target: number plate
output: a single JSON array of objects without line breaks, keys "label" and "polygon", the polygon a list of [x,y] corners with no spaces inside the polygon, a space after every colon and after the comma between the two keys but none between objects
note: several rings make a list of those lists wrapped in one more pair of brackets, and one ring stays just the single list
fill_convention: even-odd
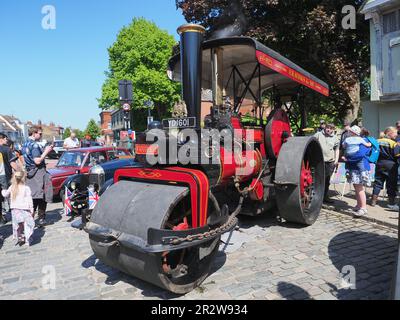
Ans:
[{"label": "number plate", "polygon": [[150,154],[156,156],[158,155],[158,146],[156,145],[138,144],[136,144],[135,147],[135,154],[138,155],[146,155]]},{"label": "number plate", "polygon": [[186,118],[164,119],[163,122],[163,127],[166,128],[173,129],[177,129],[192,128],[196,127],[196,118],[194,117],[188,117]]}]

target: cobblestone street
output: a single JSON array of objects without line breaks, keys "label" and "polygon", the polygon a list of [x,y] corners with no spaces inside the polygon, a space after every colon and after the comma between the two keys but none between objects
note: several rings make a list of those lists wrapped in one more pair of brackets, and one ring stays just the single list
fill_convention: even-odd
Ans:
[{"label": "cobblestone street", "polygon": [[[222,244],[211,274],[199,288],[183,296],[176,296],[135,278],[130,277],[99,262],[92,253],[86,233],[70,227],[66,217],[60,215],[61,204],[54,204],[50,206],[49,220],[53,223],[43,229],[36,229],[34,236],[34,241],[31,247],[17,247],[12,239],[10,223],[0,228],[0,233],[4,239],[0,244],[0,299],[181,299],[352,299],[389,299],[397,245],[397,231],[343,215],[324,210],[315,225],[307,228],[278,223],[274,217],[268,216],[254,218],[240,217],[240,231],[235,231],[227,245]],[[353,266],[356,274],[356,289],[345,288],[346,281],[341,281],[340,272],[347,273],[345,266]],[[49,275],[55,271],[55,288],[48,287]]]}]

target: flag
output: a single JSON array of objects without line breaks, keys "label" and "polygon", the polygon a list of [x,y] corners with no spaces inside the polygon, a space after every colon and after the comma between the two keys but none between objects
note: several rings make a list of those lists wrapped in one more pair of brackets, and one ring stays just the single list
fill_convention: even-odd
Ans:
[{"label": "flag", "polygon": [[66,187],[65,188],[65,193],[64,208],[64,212],[66,216],[70,216],[72,212],[72,208],[71,201],[72,192]]},{"label": "flag", "polygon": [[92,189],[94,188],[88,188],[89,202],[89,210],[93,210],[97,203],[99,199],[99,197],[97,193]]}]

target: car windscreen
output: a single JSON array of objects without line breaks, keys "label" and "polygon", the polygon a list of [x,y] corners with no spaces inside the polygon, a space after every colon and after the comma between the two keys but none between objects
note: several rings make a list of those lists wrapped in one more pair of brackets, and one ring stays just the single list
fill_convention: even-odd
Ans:
[{"label": "car windscreen", "polygon": [[63,147],[63,143],[65,142],[62,141],[54,141],[53,143],[54,147]]},{"label": "car windscreen", "polygon": [[68,166],[75,167],[80,167],[86,155],[86,153],[80,152],[74,152],[68,151],[63,153],[57,164],[57,167],[64,167]]}]

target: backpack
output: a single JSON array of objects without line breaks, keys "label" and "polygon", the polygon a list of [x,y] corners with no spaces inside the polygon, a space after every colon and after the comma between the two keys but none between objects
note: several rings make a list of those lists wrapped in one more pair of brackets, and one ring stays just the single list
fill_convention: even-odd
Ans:
[{"label": "backpack", "polygon": [[371,137],[366,137],[367,140],[372,144],[371,148],[371,152],[368,158],[368,161],[371,163],[375,163],[378,161],[380,150],[379,144],[377,140],[375,138]]}]

